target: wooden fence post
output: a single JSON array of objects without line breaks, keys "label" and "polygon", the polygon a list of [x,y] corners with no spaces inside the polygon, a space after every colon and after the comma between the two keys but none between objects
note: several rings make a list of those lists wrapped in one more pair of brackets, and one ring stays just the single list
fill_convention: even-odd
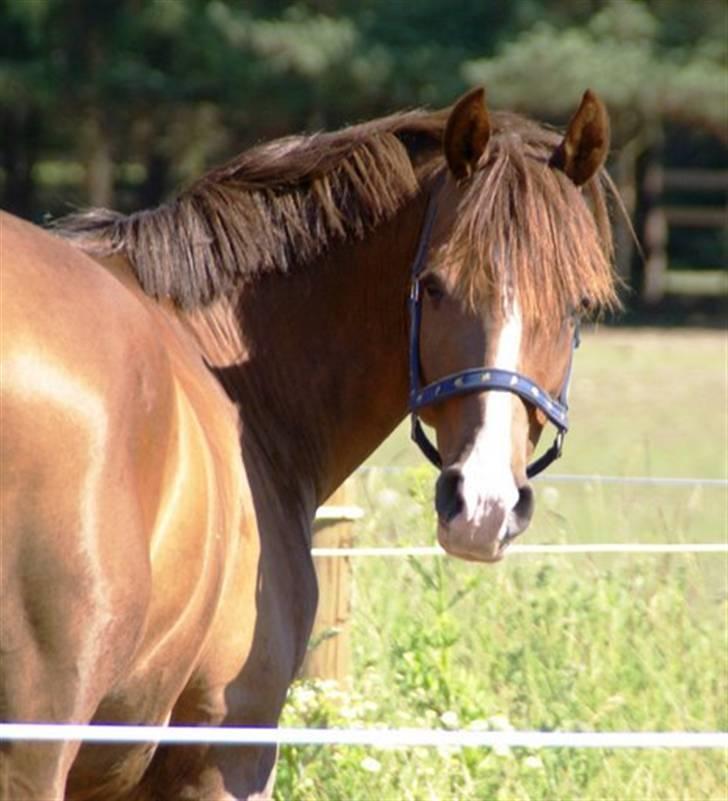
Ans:
[{"label": "wooden fence post", "polygon": [[662,197],[664,190],[664,172],[661,162],[655,159],[648,165],[644,179],[644,194],[646,199],[647,209],[643,225],[643,239],[646,258],[644,269],[644,280],[642,290],[642,299],[648,304],[654,305],[663,299],[665,288],[665,277],[667,270],[667,255],[668,227],[662,203]]},{"label": "wooden fence post", "polygon": [[[301,672],[302,677],[310,678],[333,679],[343,684],[351,682],[351,644],[350,621],[351,597],[351,570],[350,557],[313,557],[319,585],[319,603],[307,654]],[[346,484],[335,492],[317,512],[313,541],[313,548],[329,548],[350,547],[352,543],[352,529],[354,521],[362,517],[363,513],[359,507],[350,504],[350,491]]]}]

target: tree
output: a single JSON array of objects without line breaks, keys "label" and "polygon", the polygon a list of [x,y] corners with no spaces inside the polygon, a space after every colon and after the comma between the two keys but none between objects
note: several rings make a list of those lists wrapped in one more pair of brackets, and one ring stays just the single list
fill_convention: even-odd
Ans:
[{"label": "tree", "polygon": [[540,22],[503,46],[494,58],[470,60],[462,65],[463,73],[468,81],[485,83],[494,101],[519,107],[528,112],[559,118],[569,113],[574,101],[587,86],[601,95],[617,119],[617,129],[622,136],[634,135],[636,131],[666,118],[678,119],[710,128],[725,137],[728,133],[728,75],[725,40],[720,37],[725,31],[725,16],[721,15],[716,26],[710,28],[711,14],[720,4],[694,4],[702,9],[704,29],[696,40],[664,45],[676,36],[666,37],[656,16],[647,4],[630,0],[611,0],[582,26],[557,27],[549,22]]}]

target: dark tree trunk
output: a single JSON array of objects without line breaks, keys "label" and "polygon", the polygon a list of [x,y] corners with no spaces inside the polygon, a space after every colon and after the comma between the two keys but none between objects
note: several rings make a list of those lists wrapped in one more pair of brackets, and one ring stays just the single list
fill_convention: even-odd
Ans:
[{"label": "dark tree trunk", "polygon": [[38,157],[41,135],[40,113],[35,109],[6,109],[2,114],[2,164],[5,174],[5,180],[2,195],[2,207],[6,210],[25,218],[30,218],[34,210],[35,189],[33,169]]},{"label": "dark tree trunk", "polygon": [[109,139],[102,123],[101,115],[96,111],[91,111],[85,131],[85,156],[86,178],[85,185],[87,202],[94,207],[109,207],[113,206],[114,184],[114,167]]},{"label": "dark tree trunk", "polygon": [[168,182],[170,170],[169,159],[163,154],[153,150],[148,157],[146,165],[146,177],[139,190],[139,199],[140,207],[147,208],[159,205],[163,200],[168,189]]}]

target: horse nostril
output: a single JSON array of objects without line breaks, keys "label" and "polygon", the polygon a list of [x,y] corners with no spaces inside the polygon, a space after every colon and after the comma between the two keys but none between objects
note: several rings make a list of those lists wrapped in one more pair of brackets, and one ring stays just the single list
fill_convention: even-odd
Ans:
[{"label": "horse nostril", "polygon": [[516,524],[516,530],[514,534],[522,532],[529,524],[534,512],[535,506],[534,494],[532,489],[529,485],[525,485],[519,488],[519,497],[517,502],[512,511],[513,519]]},{"label": "horse nostril", "polygon": [[464,504],[462,494],[463,476],[459,469],[451,467],[443,470],[437,481],[435,502],[436,510],[440,519],[446,522],[452,521],[462,511]]}]

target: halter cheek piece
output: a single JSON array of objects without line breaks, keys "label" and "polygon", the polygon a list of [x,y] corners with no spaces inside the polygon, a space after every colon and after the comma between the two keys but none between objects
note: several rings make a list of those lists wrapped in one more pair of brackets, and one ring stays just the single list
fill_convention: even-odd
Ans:
[{"label": "halter cheek piece", "polygon": [[531,379],[519,373],[495,368],[473,368],[454,373],[422,387],[420,383],[421,370],[420,359],[420,333],[422,310],[421,277],[426,265],[426,258],[436,212],[436,206],[433,193],[429,201],[417,251],[413,264],[409,302],[409,381],[410,385],[409,402],[412,423],[411,436],[422,452],[439,470],[442,466],[442,459],[435,445],[428,439],[418,417],[418,411],[422,408],[455,397],[476,392],[491,391],[506,391],[517,395],[532,406],[541,410],[557,429],[557,434],[551,446],[543,455],[528,466],[526,472],[528,478],[532,478],[541,472],[561,455],[564,438],[568,428],[568,414],[567,397],[571,374],[574,349],[579,346],[579,334],[578,323],[575,327],[572,350],[565,380],[558,398],[554,399]]}]

